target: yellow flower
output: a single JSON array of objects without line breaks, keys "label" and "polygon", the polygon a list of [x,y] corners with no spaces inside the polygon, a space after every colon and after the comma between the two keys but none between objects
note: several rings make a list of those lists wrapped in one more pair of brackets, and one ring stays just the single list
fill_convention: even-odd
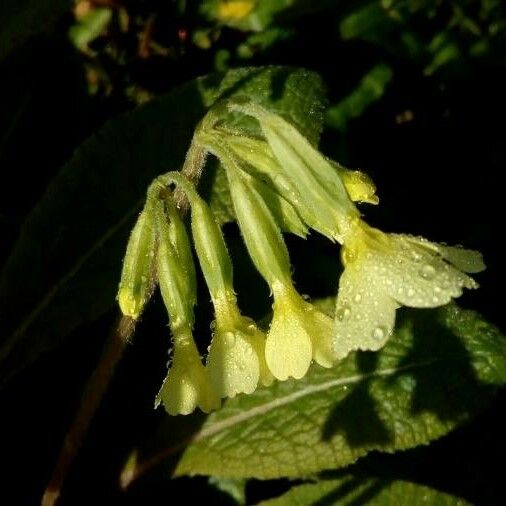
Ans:
[{"label": "yellow flower", "polygon": [[265,335],[260,331],[252,320],[240,314],[235,301],[235,296],[214,301],[216,317],[215,328],[207,358],[207,367],[211,381],[221,397],[233,397],[237,394],[242,393],[250,394],[255,391],[259,382],[267,386],[272,383],[273,378],[268,369],[265,360]]},{"label": "yellow flower", "polygon": [[156,408],[161,401],[168,413],[172,415],[192,413],[198,406],[202,411],[207,413],[220,407],[220,399],[211,382],[207,371],[202,362],[190,331],[186,329],[174,337],[174,352],[172,365],[157,397],[155,403]]},{"label": "yellow flower", "polygon": [[273,312],[273,317],[267,337],[265,352],[267,364],[273,375],[280,380],[285,380],[291,377],[298,379],[305,375],[313,359],[320,365],[324,367],[330,367],[335,363],[336,357],[333,347],[334,339],[334,325],[331,319],[301,297],[296,291],[291,283],[276,282],[271,285],[274,297]]},{"label": "yellow flower", "polygon": [[220,1],[217,7],[217,15],[219,19],[224,21],[235,20],[239,20],[244,18],[252,12],[255,6],[256,1],[252,0],[224,0]]},{"label": "yellow flower", "polygon": [[340,280],[335,316],[336,334],[335,351],[338,358],[344,358],[351,350],[378,350],[386,343],[394,328],[396,309],[401,305],[420,308],[431,308],[443,305],[462,294],[463,288],[473,289],[478,287],[477,283],[465,273],[475,273],[485,269],[480,252],[432,243],[423,238],[400,234],[386,234],[369,226],[360,219],[353,219],[343,238],[342,258],[345,268]]}]

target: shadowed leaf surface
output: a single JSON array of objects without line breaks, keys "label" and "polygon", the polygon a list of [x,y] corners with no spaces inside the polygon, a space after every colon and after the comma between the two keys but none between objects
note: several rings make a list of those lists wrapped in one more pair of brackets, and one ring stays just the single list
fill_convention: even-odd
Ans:
[{"label": "shadowed leaf surface", "polygon": [[277,498],[261,502],[260,506],[305,506],[310,505],[314,506],[349,505],[367,504],[376,506],[400,504],[438,506],[463,506],[469,503],[461,499],[417,484],[401,481],[393,481],[371,478],[346,477],[342,479],[325,481],[297,486],[285,494]]}]

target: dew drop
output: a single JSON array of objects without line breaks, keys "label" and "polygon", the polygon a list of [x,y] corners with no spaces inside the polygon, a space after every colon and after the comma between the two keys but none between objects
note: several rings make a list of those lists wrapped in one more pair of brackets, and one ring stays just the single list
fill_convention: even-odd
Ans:
[{"label": "dew drop", "polygon": [[429,280],[433,279],[436,273],[436,271],[434,267],[428,264],[427,264],[423,266],[419,272],[420,276],[425,279]]},{"label": "dew drop", "polygon": [[434,292],[436,293],[440,293],[442,290],[439,286],[435,286],[434,288]]},{"label": "dew drop", "polygon": [[357,293],[354,297],[354,301],[357,303],[359,303],[362,299],[362,295],[359,293]]},{"label": "dew drop", "polygon": [[342,260],[344,264],[345,265],[346,265],[355,261],[357,256],[355,251],[349,248],[343,248],[342,253]]},{"label": "dew drop", "polygon": [[408,288],[407,295],[409,297],[413,297],[415,294],[415,290],[411,288],[409,290]]},{"label": "dew drop", "polygon": [[373,338],[378,341],[384,339],[386,335],[386,329],[385,331],[384,327],[378,326],[373,330],[372,335]]},{"label": "dew drop", "polygon": [[210,328],[211,332],[214,332],[216,328],[216,321],[213,320],[210,324]]},{"label": "dew drop", "polygon": [[346,304],[336,311],[336,317],[339,321],[343,321],[347,319],[349,316],[351,312],[349,307]]},{"label": "dew drop", "polygon": [[231,346],[235,345],[236,338],[235,333],[231,332],[226,332],[224,335],[224,339],[225,343],[227,346]]},{"label": "dew drop", "polygon": [[311,300],[309,295],[305,294],[300,295],[302,296],[303,300],[307,301],[305,302],[310,302],[310,300]]}]

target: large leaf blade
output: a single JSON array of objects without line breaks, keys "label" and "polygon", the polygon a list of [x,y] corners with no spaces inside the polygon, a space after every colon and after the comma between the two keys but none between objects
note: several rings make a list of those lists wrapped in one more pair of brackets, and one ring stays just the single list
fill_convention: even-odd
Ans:
[{"label": "large leaf blade", "polygon": [[[79,325],[104,313],[113,305],[122,256],[134,216],[140,208],[147,185],[158,174],[177,168],[181,165],[194,128],[211,104],[222,98],[245,94],[287,116],[313,139],[318,139],[322,121],[322,87],[320,79],[313,73],[301,70],[278,67],[236,69],[228,73],[201,78],[128,114],[110,121],[82,145],[50,185],[45,195],[28,217],[0,277],[0,382],[28,364],[44,350],[52,347]],[[230,117],[239,127],[249,131],[257,127],[252,123],[237,123],[237,118]],[[206,182],[211,190],[215,182],[211,176]],[[213,193],[226,192],[226,187]]]},{"label": "large leaf blade", "polygon": [[344,467],[373,450],[391,452],[425,444],[447,433],[478,411],[491,398],[497,386],[506,383],[506,342],[500,332],[475,313],[450,306],[437,311],[405,311],[400,319],[395,335],[384,349],[377,353],[354,353],[332,370],[314,367],[304,379],[276,384],[269,389],[261,389],[249,396],[241,396],[227,402],[222,410],[211,415],[185,451],[176,470],[176,474],[208,474],[235,477],[275,478],[304,476],[327,469]]}]

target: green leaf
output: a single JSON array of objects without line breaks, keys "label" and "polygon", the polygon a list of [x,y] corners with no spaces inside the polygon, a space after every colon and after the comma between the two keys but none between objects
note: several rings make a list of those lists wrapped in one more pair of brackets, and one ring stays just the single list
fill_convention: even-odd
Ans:
[{"label": "green leaf", "polygon": [[436,310],[401,310],[396,333],[380,352],[353,353],[334,368],[328,370],[314,365],[304,379],[276,383],[270,388],[263,388],[248,396],[242,395],[227,402],[221,410],[209,416],[202,428],[192,437],[193,443],[185,450],[175,474],[207,474],[232,477],[276,478],[281,477],[301,477],[327,469],[340,468],[373,450],[392,452],[425,444],[444,435],[476,413],[506,381],[506,341],[497,329],[483,320],[478,314],[451,306]]},{"label": "green leaf", "polygon": [[341,21],[339,25],[339,30],[342,38],[346,40],[357,39],[363,40],[383,48],[394,55],[401,56],[411,59],[422,59],[425,55],[425,46],[418,33],[410,28],[409,24],[399,10],[385,8],[382,3],[375,0],[371,0],[365,4],[357,3],[358,7],[350,11]]},{"label": "green leaf", "polygon": [[220,478],[211,476],[209,479],[209,484],[213,486],[222,492],[226,494],[238,505],[246,505],[246,487],[247,479],[236,479]]},{"label": "green leaf", "polygon": [[[197,123],[216,100],[237,95],[247,95],[284,114],[314,139],[319,137],[322,115],[322,86],[319,77],[308,71],[279,67],[239,69],[198,79],[130,113],[110,121],[80,147],[49,186],[45,195],[28,217],[0,276],[0,383],[35,359],[41,352],[54,346],[78,326],[101,315],[113,306],[128,234],[141,207],[148,184],[157,175],[180,167]],[[252,122],[242,123],[232,116],[228,119],[236,126],[251,132],[258,127]],[[226,200],[225,189],[214,188],[212,198]],[[213,175],[209,170],[207,193],[213,188]]]},{"label": "green leaf", "polygon": [[5,0],[0,3],[0,62],[4,59],[12,49],[26,41],[30,36],[46,30],[53,24],[66,12],[69,11],[72,3],[71,0]]},{"label": "green leaf", "polygon": [[309,483],[294,487],[288,492],[277,498],[261,502],[258,506],[285,506],[330,505],[334,504],[345,505],[367,504],[374,506],[405,504],[414,506],[420,504],[431,506],[462,506],[469,503],[461,499],[418,484],[401,481],[393,481],[376,478],[365,478],[349,476],[338,480],[321,481],[316,483]]},{"label": "green leaf", "polygon": [[364,76],[355,88],[352,93],[343,99],[338,103],[328,108],[326,115],[326,124],[342,131],[346,130],[348,124],[352,119],[360,117],[368,107],[381,98],[392,78],[393,74],[391,67],[385,64],[377,64],[368,72]]}]

